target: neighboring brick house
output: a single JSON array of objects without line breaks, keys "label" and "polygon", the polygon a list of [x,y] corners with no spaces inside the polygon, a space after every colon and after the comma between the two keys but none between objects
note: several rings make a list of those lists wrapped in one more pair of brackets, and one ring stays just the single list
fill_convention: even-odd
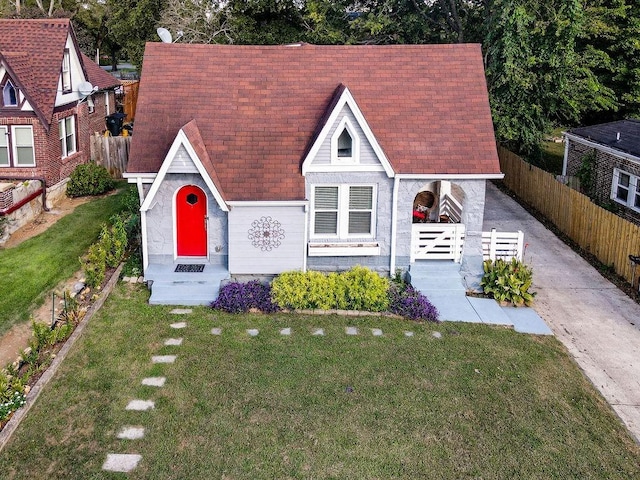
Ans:
[{"label": "neighboring brick house", "polygon": [[[386,275],[408,270],[413,262],[431,258],[460,264],[460,270],[477,275],[482,271],[482,229],[486,179],[501,179],[480,45],[322,46],[304,44],[287,46],[237,46],[148,43],[145,52],[130,157],[125,177],[137,185],[140,193],[144,273],[146,280],[153,281],[151,303],[210,303],[217,293],[215,274],[237,278],[274,275],[287,270],[343,270],[355,265],[366,266]],[[198,273],[184,272],[184,264],[204,269]],[[202,296],[196,298],[194,291],[203,286]]]},{"label": "neighboring brick house", "polygon": [[640,225],[640,120],[629,119],[602,124],[571,129],[565,133],[565,151],[563,167],[563,176],[576,177],[581,181],[581,190],[600,204],[614,209],[621,216]]},{"label": "neighboring brick house", "polygon": [[[45,19],[27,20],[1,19],[0,24],[0,160],[0,181],[31,178],[43,180],[48,193],[59,193],[64,191],[65,180],[77,165],[88,161],[90,156],[90,136],[95,131],[102,132],[105,128],[104,116],[115,111],[114,90],[121,84],[80,52],[72,26],[68,19]],[[87,82],[95,87],[89,96],[80,92],[81,86],[87,88]]]}]

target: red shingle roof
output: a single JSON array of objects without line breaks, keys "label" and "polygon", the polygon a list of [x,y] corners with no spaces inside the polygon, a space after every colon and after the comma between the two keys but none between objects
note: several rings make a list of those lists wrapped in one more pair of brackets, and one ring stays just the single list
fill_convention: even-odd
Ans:
[{"label": "red shingle roof", "polygon": [[88,80],[93,86],[97,86],[101,90],[105,90],[122,85],[121,81],[102,69],[85,54],[81,52],[82,61],[84,65]]},{"label": "red shingle roof", "polygon": [[128,169],[130,173],[157,172],[179,129],[195,118],[205,146],[228,200],[291,200],[304,198],[304,180],[301,175],[301,162],[340,84],[346,84],[397,174],[499,174],[499,169],[481,54],[480,45],[324,46],[234,46],[149,43],[146,47],[137,107],[137,118]]},{"label": "red shingle roof", "polygon": [[19,88],[24,92],[43,122],[48,126],[51,120],[54,108],[65,45],[70,29],[70,21],[66,19],[43,19],[39,20],[1,19],[0,24],[0,53],[20,84]]}]

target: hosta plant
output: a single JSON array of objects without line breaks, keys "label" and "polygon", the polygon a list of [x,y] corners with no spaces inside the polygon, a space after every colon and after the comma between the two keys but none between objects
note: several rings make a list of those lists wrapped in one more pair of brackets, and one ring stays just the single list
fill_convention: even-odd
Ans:
[{"label": "hosta plant", "polygon": [[498,259],[494,261],[488,260],[484,262],[484,274],[481,285],[485,293],[501,303],[510,303],[516,306],[531,306],[536,292],[530,292],[532,281],[532,268],[517,259],[513,258],[509,261]]}]

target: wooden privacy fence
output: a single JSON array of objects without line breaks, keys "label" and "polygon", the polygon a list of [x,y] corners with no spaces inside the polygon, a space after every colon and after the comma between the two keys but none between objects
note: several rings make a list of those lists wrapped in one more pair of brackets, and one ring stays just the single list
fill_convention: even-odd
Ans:
[{"label": "wooden privacy fence", "polygon": [[97,133],[91,137],[91,157],[97,164],[102,165],[109,171],[114,178],[122,178],[122,174],[126,171],[128,160],[131,137],[118,136],[114,137],[110,136],[106,137]]},{"label": "wooden privacy fence", "polygon": [[137,104],[138,93],[139,85],[139,80],[133,81],[123,81],[123,88],[122,107],[123,111],[126,115],[125,122],[130,122],[134,121]]},{"label": "wooden privacy fence", "polygon": [[617,273],[631,282],[635,282],[634,271],[628,255],[640,255],[640,227],[598,206],[586,196],[557,181],[553,175],[527,163],[518,156],[502,147],[498,147],[501,169],[505,175],[504,180],[505,185],[522,199],[537,209],[559,229],[584,250],[592,254],[605,265],[612,266]]}]

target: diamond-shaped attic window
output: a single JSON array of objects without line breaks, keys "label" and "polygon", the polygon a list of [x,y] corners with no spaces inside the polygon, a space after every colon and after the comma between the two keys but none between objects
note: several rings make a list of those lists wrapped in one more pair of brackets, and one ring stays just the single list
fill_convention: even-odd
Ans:
[{"label": "diamond-shaped attic window", "polygon": [[188,195],[187,195],[186,199],[187,203],[191,205],[195,205],[198,201],[198,196],[192,193]]}]

